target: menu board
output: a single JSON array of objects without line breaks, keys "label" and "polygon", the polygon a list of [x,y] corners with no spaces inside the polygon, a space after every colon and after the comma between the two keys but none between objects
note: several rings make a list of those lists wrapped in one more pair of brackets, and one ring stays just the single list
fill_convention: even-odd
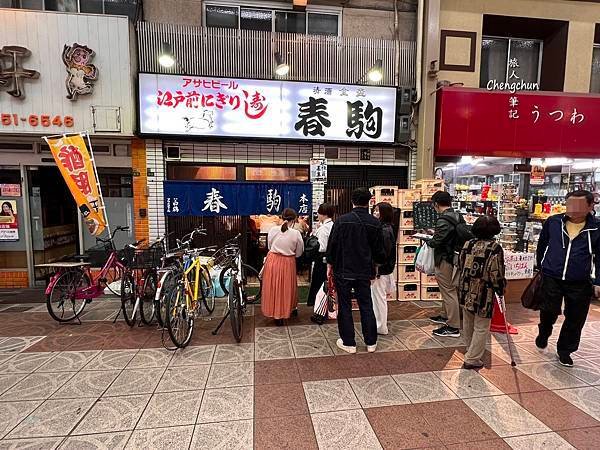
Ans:
[{"label": "menu board", "polygon": [[437,219],[438,219],[438,214],[435,210],[431,201],[426,202],[415,202],[413,208],[414,229],[420,230],[423,229],[431,229],[435,228]]}]

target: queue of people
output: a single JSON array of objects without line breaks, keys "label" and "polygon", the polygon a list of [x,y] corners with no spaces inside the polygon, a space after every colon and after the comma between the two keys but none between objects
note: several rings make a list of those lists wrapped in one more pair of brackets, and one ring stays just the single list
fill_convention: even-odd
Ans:
[{"label": "queue of people", "polygon": [[[379,203],[369,212],[371,193],[367,188],[358,188],[352,194],[353,210],[334,221],[335,208],[325,203],[318,208],[319,228],[314,232],[319,244],[318,255],[314,261],[307,304],[312,305],[329,278],[333,280],[337,296],[338,348],[349,353],[356,353],[356,342],[351,299],[356,299],[360,312],[362,332],[368,353],[376,351],[378,335],[387,335],[387,296],[395,290],[393,274],[396,264],[396,238],[392,227],[394,214],[393,208],[387,203]],[[490,324],[496,298],[504,296],[506,285],[503,249],[496,239],[502,227],[494,216],[481,216],[469,227],[459,212],[452,210],[452,198],[448,192],[439,191],[431,199],[439,217],[427,243],[434,251],[435,273],[442,297],[442,311],[429,320],[442,325],[432,333],[440,337],[458,338],[462,335],[467,346],[464,369],[477,369],[483,367],[483,357],[490,333]],[[567,195],[567,213],[550,217],[545,223],[537,248],[537,264],[543,275],[542,288],[544,301],[540,308],[539,334],[535,344],[541,349],[546,348],[553,326],[561,312],[563,299],[565,318],[557,344],[558,360],[564,366],[573,366],[571,354],[577,350],[592,296],[600,296],[600,221],[594,215],[594,197],[589,191],[576,191]],[[274,318],[279,326],[297,312],[298,299],[296,275],[296,259],[305,251],[302,235],[297,229],[297,213],[290,208],[283,212],[283,226],[271,229],[268,238],[269,251],[263,271],[263,290],[262,311],[265,316]]]}]

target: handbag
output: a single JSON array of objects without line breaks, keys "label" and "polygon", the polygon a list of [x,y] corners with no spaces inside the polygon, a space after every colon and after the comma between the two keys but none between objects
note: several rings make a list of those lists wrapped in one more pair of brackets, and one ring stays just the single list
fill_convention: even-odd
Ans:
[{"label": "handbag", "polygon": [[310,235],[309,237],[305,239],[304,246],[304,250],[303,257],[308,261],[313,261],[317,259],[319,255],[320,245],[318,238],[314,235]]},{"label": "handbag", "polygon": [[541,305],[543,301],[543,290],[542,292],[543,276],[541,271],[535,275],[526,288],[523,293],[521,297],[521,302],[523,307],[536,311],[539,310]]}]

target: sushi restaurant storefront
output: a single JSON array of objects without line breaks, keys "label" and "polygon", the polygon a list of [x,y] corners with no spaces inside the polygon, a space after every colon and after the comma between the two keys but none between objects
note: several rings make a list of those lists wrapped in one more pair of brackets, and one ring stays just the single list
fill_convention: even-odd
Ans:
[{"label": "sushi restaurant storefront", "polygon": [[[207,229],[206,245],[220,245],[241,231],[245,237],[247,250],[257,247],[264,253],[268,230],[279,223],[278,217],[286,207],[294,208],[301,217],[299,227],[308,228],[318,205],[324,201],[325,179],[316,180],[310,173],[311,160],[324,160],[326,145],[360,149],[385,149],[393,154],[396,120],[396,89],[388,87],[243,79],[141,73],[139,77],[140,113],[140,132],[146,140],[148,175],[150,237],[159,236],[168,230],[177,238],[199,226]],[[251,265],[261,266],[260,256],[247,255]]]}]

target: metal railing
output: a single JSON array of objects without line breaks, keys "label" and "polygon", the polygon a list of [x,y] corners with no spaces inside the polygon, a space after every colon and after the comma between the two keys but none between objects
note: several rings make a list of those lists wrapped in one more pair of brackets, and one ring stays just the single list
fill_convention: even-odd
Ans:
[{"label": "metal railing", "polygon": [[[279,51],[290,68],[290,73],[283,79],[301,81],[360,84],[366,83],[366,73],[378,59],[382,59],[383,79],[380,84],[391,86],[415,86],[415,42],[345,37],[336,37],[215,28],[146,22],[139,22],[137,26],[139,50],[139,69],[143,72],[182,74],[244,78],[273,79],[275,66],[274,53]],[[167,69],[157,63],[163,41],[170,44],[177,62],[172,68]],[[398,74],[396,74],[396,51],[399,55]]]}]

